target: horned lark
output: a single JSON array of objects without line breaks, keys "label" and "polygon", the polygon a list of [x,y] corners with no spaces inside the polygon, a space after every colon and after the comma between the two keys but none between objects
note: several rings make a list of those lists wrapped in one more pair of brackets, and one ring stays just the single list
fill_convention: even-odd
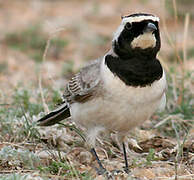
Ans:
[{"label": "horned lark", "polygon": [[80,70],[69,82],[66,87],[63,97],[64,103],[55,110],[39,120],[38,121],[39,125],[46,126],[52,125],[60,121],[69,117],[77,124],[86,128],[86,141],[89,146],[93,155],[95,156],[99,166],[98,173],[101,174],[105,172],[105,169],[98,157],[95,150],[95,146],[96,138],[101,131],[116,131],[119,139],[123,146],[125,161],[125,171],[128,172],[128,164],[124,142],[124,138],[131,129],[143,123],[159,108],[165,107],[166,97],[165,93],[167,85],[164,71],[159,61],[156,56],[160,49],[159,18],[150,14],[138,13],[123,17],[120,25],[114,34],[110,51],[105,54],[102,58],[96,59]]}]

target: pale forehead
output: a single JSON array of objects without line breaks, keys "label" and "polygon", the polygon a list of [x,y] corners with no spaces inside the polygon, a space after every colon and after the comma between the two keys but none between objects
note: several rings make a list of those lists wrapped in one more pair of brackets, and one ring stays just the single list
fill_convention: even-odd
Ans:
[{"label": "pale forehead", "polygon": [[150,20],[159,22],[159,18],[156,16],[148,16],[143,15],[139,16],[135,16],[123,17],[121,25],[122,24],[126,24],[128,22],[132,23],[133,22],[140,22],[146,20]]}]

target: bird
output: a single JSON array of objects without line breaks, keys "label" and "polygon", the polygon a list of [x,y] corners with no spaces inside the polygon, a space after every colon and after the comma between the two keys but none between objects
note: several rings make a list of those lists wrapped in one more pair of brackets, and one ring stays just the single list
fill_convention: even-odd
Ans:
[{"label": "bird", "polygon": [[125,142],[125,138],[131,129],[144,123],[155,111],[165,109],[166,97],[167,83],[164,69],[157,57],[158,52],[160,51],[161,43],[159,25],[159,17],[148,13],[135,13],[121,17],[121,23],[113,35],[111,46],[109,51],[99,58],[90,62],[71,78],[66,85],[62,98],[63,102],[59,107],[37,121],[39,126],[50,126],[70,117],[74,123],[85,128],[85,132],[86,142],[93,156],[95,157],[98,164],[97,173],[100,175],[106,172],[106,169],[100,160],[95,150],[96,144],[96,140],[100,133],[105,131],[110,132],[116,132],[119,141],[122,145],[124,157],[125,165],[124,169],[127,174],[129,172],[129,168],[126,151]]}]

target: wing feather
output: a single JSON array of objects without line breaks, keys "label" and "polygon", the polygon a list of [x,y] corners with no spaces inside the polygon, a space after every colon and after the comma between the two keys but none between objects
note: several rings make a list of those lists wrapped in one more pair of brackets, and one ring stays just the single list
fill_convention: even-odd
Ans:
[{"label": "wing feather", "polygon": [[66,86],[65,93],[64,91],[63,98],[69,103],[77,101],[78,102],[84,102],[90,98],[91,98],[94,93],[98,83],[100,82],[100,75],[99,77],[100,69],[100,65],[101,61],[102,60],[98,59],[94,61],[87,66],[81,69],[79,73],[72,77]]},{"label": "wing feather", "polygon": [[73,102],[80,102],[82,103],[89,100],[95,93],[95,89],[97,88],[97,84],[100,82],[100,78],[99,74],[100,70],[100,60],[95,61],[89,65],[81,69],[81,71],[74,76],[69,82],[66,86],[66,88],[63,97],[63,101],[59,107],[45,116],[38,120],[38,124],[42,126],[49,126],[54,124],[62,120],[71,116],[70,113],[69,105]]}]

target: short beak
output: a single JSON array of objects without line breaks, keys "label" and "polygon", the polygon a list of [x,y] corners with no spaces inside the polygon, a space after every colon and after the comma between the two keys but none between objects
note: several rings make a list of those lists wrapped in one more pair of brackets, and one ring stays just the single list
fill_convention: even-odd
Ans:
[{"label": "short beak", "polygon": [[157,27],[152,23],[148,23],[146,27],[145,28],[144,32],[153,32],[157,30]]}]

